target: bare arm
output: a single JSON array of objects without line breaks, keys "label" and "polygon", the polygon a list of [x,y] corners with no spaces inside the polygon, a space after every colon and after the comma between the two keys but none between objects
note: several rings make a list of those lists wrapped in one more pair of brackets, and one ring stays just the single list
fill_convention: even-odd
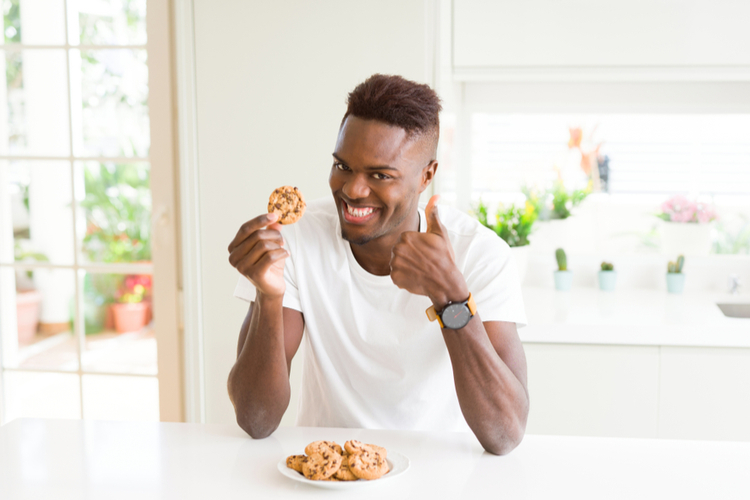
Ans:
[{"label": "bare arm", "polygon": [[508,453],[520,443],[525,432],[529,408],[529,400],[527,387],[525,355],[514,323],[504,322],[482,322],[478,314],[461,330],[442,329],[452,364],[456,390],[462,412],[468,424],[484,448],[491,453],[500,455]]},{"label": "bare arm", "polygon": [[228,249],[230,263],[256,286],[256,299],[249,309],[240,331],[237,361],[230,372],[228,380],[228,392],[235,409],[238,424],[253,438],[265,438],[277,428],[288,405],[290,396],[289,377],[290,364],[301,340],[304,322],[301,312],[282,307],[285,285],[283,276],[284,260],[290,255],[283,247],[283,241],[277,225],[273,223],[278,216],[267,213],[243,224]]},{"label": "bare arm", "polygon": [[[494,454],[507,454],[520,443],[524,435],[529,405],[526,383],[526,364],[524,352],[517,334],[515,323],[501,322],[481,322],[480,311],[460,330],[442,329],[443,335],[451,360],[458,399],[466,421],[484,448]],[[413,293],[429,297],[438,312],[449,303],[465,301],[470,296],[466,281],[456,265],[453,249],[445,227],[440,222],[435,204],[437,197],[433,196],[426,207],[427,229],[425,233],[403,232],[392,251],[390,276],[394,284]]]}]

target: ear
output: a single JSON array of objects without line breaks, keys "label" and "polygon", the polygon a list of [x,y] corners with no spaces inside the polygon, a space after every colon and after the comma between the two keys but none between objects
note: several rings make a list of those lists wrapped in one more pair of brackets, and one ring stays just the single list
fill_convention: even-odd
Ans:
[{"label": "ear", "polygon": [[419,192],[421,193],[429,186],[433,179],[436,173],[438,166],[437,160],[432,160],[429,164],[424,167],[421,173],[420,187]]}]

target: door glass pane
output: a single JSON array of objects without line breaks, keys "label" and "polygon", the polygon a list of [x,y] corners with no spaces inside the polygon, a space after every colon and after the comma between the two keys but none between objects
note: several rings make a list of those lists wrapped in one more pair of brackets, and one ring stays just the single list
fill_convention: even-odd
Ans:
[{"label": "door glass pane", "polygon": [[71,46],[79,43],[87,45],[146,45],[146,0],[68,0],[70,24],[69,28]]},{"label": "door glass pane", "polygon": [[83,419],[130,421],[144,421],[159,422],[159,394],[158,381],[156,377],[139,377],[92,375],[83,375],[84,414]]},{"label": "door glass pane", "polygon": [[20,262],[72,265],[74,261],[74,250],[71,176],[70,163],[66,161],[8,161],[0,160],[0,206],[10,217],[0,218],[0,246],[4,247],[0,253],[0,262],[8,263],[14,260]]},{"label": "door glass pane", "polygon": [[79,220],[83,221],[86,229],[79,239],[83,262],[124,263],[151,263],[151,212],[150,167],[148,163],[119,164],[92,162],[81,162],[76,164],[77,186],[76,193],[79,209]]},{"label": "door glass pane", "polygon": [[84,371],[143,374],[157,375],[157,350],[153,327],[152,298],[152,275],[134,275],[86,273],[84,280],[84,310],[86,334],[85,347],[82,358]]},{"label": "door glass pane", "polygon": [[67,157],[70,153],[67,76],[65,50],[48,49],[16,51],[5,50],[0,58],[0,64],[4,65],[3,71],[6,75],[3,92],[7,100],[7,106],[0,106],[0,155],[62,156]]},{"label": "door glass pane", "polygon": [[78,371],[77,341],[74,332],[75,290],[74,271],[69,269],[40,269],[26,270],[3,267],[0,271],[2,282],[0,293],[0,336],[2,340],[3,366],[8,367],[33,368],[72,371]]},{"label": "door glass pane", "polygon": [[150,145],[150,135],[148,109],[148,71],[145,50],[115,49],[117,50],[70,50],[74,151],[77,156],[138,157],[147,157]]},{"label": "door glass pane", "polygon": [[20,43],[28,45],[61,45],[65,43],[65,31],[64,0],[3,0],[4,22],[4,36],[6,44],[15,43]]},{"label": "door glass pane", "polygon": [[5,371],[3,375],[5,391],[4,395],[6,422],[19,418],[60,418],[77,419],[81,418],[80,404],[80,386],[78,375],[74,374],[42,373]]}]

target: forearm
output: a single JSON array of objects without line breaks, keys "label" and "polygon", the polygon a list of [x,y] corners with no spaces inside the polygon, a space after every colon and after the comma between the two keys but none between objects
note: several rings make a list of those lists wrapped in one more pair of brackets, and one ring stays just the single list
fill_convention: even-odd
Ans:
[{"label": "forearm", "polygon": [[290,391],[287,362],[284,345],[284,328],[282,298],[268,298],[257,296],[250,315],[250,322],[244,334],[244,344],[241,337],[238,358],[229,375],[228,386],[230,398],[234,406],[239,425],[254,438],[262,438],[271,434],[277,427],[289,403]]},{"label": "forearm", "polygon": [[462,329],[457,331],[448,329],[442,330],[452,363],[455,385],[461,409],[468,424],[486,450],[495,454],[504,454],[509,452],[519,444],[524,435],[529,405],[527,390],[497,353],[489,339],[481,319],[477,315]]}]

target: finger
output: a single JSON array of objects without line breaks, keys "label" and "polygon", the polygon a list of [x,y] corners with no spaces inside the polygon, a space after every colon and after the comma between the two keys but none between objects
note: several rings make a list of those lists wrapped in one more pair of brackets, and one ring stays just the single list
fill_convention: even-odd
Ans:
[{"label": "finger", "polygon": [[257,263],[256,268],[258,273],[262,275],[263,273],[267,272],[270,267],[278,261],[285,259],[290,255],[285,249],[279,248],[280,249],[273,250],[266,253],[263,256]]},{"label": "finger", "polygon": [[441,195],[433,195],[430,199],[425,209],[426,223],[426,232],[436,234],[443,236],[445,233],[445,228],[439,220],[437,202]]},{"label": "finger", "polygon": [[243,266],[255,266],[264,256],[266,254],[283,248],[275,242],[267,240],[260,240],[255,244],[245,256],[240,259]]},{"label": "finger", "polygon": [[244,259],[247,255],[259,241],[267,241],[275,243],[278,247],[283,247],[284,243],[282,236],[278,231],[270,230],[259,230],[252,234],[231,251],[229,257],[229,261],[232,266],[236,267],[239,262]]},{"label": "finger", "polygon": [[246,239],[253,233],[261,229],[278,220],[278,214],[271,212],[273,213],[264,214],[257,217],[246,222],[241,226],[236,235],[228,247],[228,251],[230,252]]}]

